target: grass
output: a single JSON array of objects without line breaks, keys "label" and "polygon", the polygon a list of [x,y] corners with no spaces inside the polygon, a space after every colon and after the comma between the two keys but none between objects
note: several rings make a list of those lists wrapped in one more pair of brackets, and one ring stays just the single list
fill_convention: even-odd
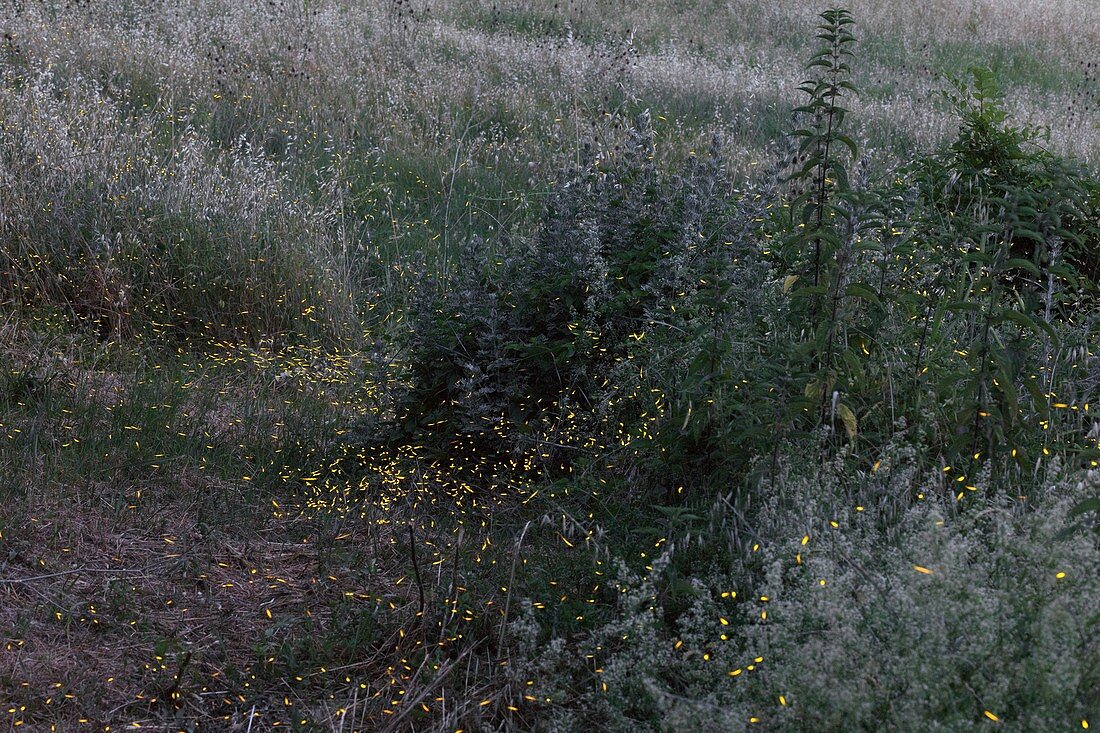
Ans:
[{"label": "grass", "polygon": [[[916,299],[879,316],[873,339],[855,295],[837,310],[852,350],[835,357],[854,376],[834,402],[858,416],[858,430],[802,434],[800,404],[829,389],[792,371],[800,356],[776,352],[814,318],[786,296],[819,298],[778,274],[787,235],[747,190],[790,207],[792,197],[773,191],[822,3],[598,2],[415,0],[148,3],[116,6],[53,2],[8,4],[0,11],[0,531],[0,717],[31,730],[773,730],[911,729],[1082,728],[1100,697],[1094,650],[1097,554],[1090,527],[1063,539],[1073,505],[1096,494],[1083,443],[1096,386],[1089,317],[1058,326],[1059,349],[1006,315],[994,325],[995,380],[970,344],[980,322]],[[886,4],[853,2],[860,40],[848,128],[868,153],[867,180],[953,139],[960,121],[935,95],[941,75],[989,65],[998,75],[1013,121],[1050,125],[1049,151],[1097,165],[1095,9],[1089,2]],[[658,199],[716,140],[730,192],[696,224],[762,244],[764,260],[742,251],[725,284],[646,271],[644,253],[681,246],[680,218],[706,196]],[[1004,434],[1029,460],[950,465],[940,451],[970,405],[971,379],[982,403],[997,380],[1021,386]],[[431,416],[406,412],[416,357],[435,354],[454,398]],[[603,318],[580,314],[601,296],[600,267],[618,272],[644,310],[608,297]],[[517,378],[544,385],[568,371],[574,392],[493,402]],[[555,344],[537,340],[561,297],[575,297],[577,316]],[[638,114],[651,112],[653,168],[630,168]],[[927,296],[936,284],[900,267],[891,287]],[[1028,403],[1027,368],[1042,361],[1043,405]],[[700,245],[675,262],[682,272],[723,256]],[[730,349],[703,365],[691,349],[716,347],[719,316]],[[951,390],[908,368],[922,355],[932,374],[958,375]],[[624,245],[618,260],[584,248],[599,235]],[[570,252],[561,286],[539,280],[561,252]],[[683,314],[677,318],[654,293],[669,285]],[[423,345],[426,322],[455,341]],[[932,250],[947,229],[915,233]],[[919,352],[910,324],[929,322]],[[631,201],[657,202],[634,218]],[[617,328],[624,344],[599,343]]]}]

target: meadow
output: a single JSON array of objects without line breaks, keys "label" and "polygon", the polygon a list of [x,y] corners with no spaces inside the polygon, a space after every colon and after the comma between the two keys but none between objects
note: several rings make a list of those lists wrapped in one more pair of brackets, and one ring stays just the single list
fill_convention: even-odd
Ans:
[{"label": "meadow", "polygon": [[0,0],[0,717],[11,730],[348,731],[845,731],[1082,730],[1100,721],[1100,429],[1094,416],[1100,384],[1100,7],[1089,0],[854,0],[840,11],[821,1],[575,0]]}]

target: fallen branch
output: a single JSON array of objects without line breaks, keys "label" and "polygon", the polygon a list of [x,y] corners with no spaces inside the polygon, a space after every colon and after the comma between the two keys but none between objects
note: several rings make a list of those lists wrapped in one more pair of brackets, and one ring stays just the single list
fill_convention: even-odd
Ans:
[{"label": "fallen branch", "polygon": [[47,574],[22,578],[0,578],[0,584],[12,584],[29,583],[69,575],[83,573],[104,573],[127,574],[140,574],[142,571],[131,569],[110,569],[88,568],[78,568]]}]

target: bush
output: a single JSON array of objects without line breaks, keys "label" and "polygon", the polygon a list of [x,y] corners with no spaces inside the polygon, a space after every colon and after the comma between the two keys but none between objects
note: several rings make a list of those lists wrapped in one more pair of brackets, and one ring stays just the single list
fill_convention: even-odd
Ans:
[{"label": "bush", "polygon": [[[935,412],[926,424],[928,460],[944,460],[965,478],[992,460],[997,478],[1020,472],[1059,439],[1077,445],[1078,418],[1053,412],[1053,397],[1081,362],[1067,340],[1081,335],[1061,327],[1090,281],[1080,245],[1096,235],[1089,210],[1097,183],[1086,172],[1028,145],[1034,132],[1009,127],[988,74],[975,72],[974,88],[959,85],[960,137],[942,150],[875,177],[873,163],[841,159],[855,144],[841,133],[844,114],[830,90],[854,91],[843,79],[843,47],[833,77],[805,85],[813,100],[800,110],[809,117],[790,182],[804,187],[788,200],[774,177],[736,191],[723,172],[721,146],[674,177],[656,168],[652,129],[645,114],[628,127],[619,149],[591,149],[581,167],[560,177],[535,236],[471,242],[458,269],[424,289],[410,344],[409,389],[399,407],[397,439],[437,444],[450,456],[459,442],[484,456],[474,462],[489,464],[506,454],[512,464],[553,477],[587,465],[630,475],[641,496],[660,496],[667,505],[719,485],[745,486],[753,458],[776,453],[782,440],[821,442],[813,448],[826,458],[846,445],[869,457],[894,437],[898,416]],[[842,14],[825,25],[851,22]]]},{"label": "bush", "polygon": [[1062,473],[1046,494],[1027,503],[1000,498],[970,499],[964,508],[932,486],[920,487],[925,499],[912,505],[890,531],[882,532],[883,515],[870,504],[858,513],[848,504],[846,487],[818,474],[789,477],[780,490],[798,509],[770,508],[758,517],[759,550],[745,556],[760,571],[699,574],[693,581],[692,605],[672,626],[666,621],[661,593],[678,549],[672,547],[644,573],[620,572],[620,618],[591,632],[576,648],[556,655],[557,644],[522,645],[539,631],[530,618],[517,620],[512,629],[528,657],[517,677],[537,680],[535,693],[545,704],[540,731],[596,727],[607,730],[708,731],[753,729],[795,731],[979,729],[995,719],[1020,730],[1076,728],[1100,700],[1100,664],[1097,659],[1100,552],[1090,537],[1056,540],[1072,503],[1095,489],[1095,477]]},{"label": "bush", "polygon": [[1100,256],[1096,246],[1100,241],[1100,181],[1081,165],[1049,153],[1043,146],[1045,133],[1041,128],[1013,126],[1003,105],[1003,96],[991,71],[978,68],[970,70],[972,81],[952,80],[953,90],[944,95],[961,122],[957,139],[934,154],[916,160],[904,174],[918,185],[919,234],[930,242],[953,250],[980,248],[983,239],[1004,250],[1000,257],[1006,264],[1007,283],[1018,290],[1032,290],[1031,309],[1037,312],[1036,291],[1042,291],[1047,273],[1065,280],[1068,284],[1094,291],[1100,279]]},{"label": "bush", "polygon": [[[556,184],[539,230],[532,239],[510,238],[494,247],[475,238],[452,276],[427,286],[411,336],[410,389],[398,413],[399,434],[463,435],[490,452],[533,456],[551,476],[626,445],[638,452],[643,448],[632,444],[639,422],[668,413],[662,390],[684,390],[683,380],[694,380],[692,390],[728,365],[721,363],[728,351],[722,343],[739,302],[760,313],[751,288],[762,284],[763,271],[750,232],[759,227],[764,202],[735,192],[723,172],[717,147],[707,162],[693,161],[680,176],[668,176],[656,168],[650,119],[644,113],[626,131],[620,155],[592,149],[583,164]],[[677,399],[672,410],[688,410],[691,399]],[[705,394],[694,409],[707,413]],[[674,374],[681,366],[688,367],[686,375]]]}]

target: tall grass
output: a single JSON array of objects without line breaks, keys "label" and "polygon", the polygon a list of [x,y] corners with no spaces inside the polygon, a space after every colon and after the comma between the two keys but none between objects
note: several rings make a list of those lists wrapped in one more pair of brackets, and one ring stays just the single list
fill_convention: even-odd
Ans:
[{"label": "tall grass", "polygon": [[249,339],[298,333],[310,336],[348,337],[357,327],[352,297],[353,265],[330,203],[328,210],[303,199],[276,165],[243,140],[222,151],[191,128],[168,140],[175,113],[157,111],[137,116],[92,82],[74,78],[63,86],[49,74],[35,74],[3,90],[4,132],[0,154],[4,163],[3,298],[22,307],[57,308],[92,325],[104,339],[156,333]]}]

